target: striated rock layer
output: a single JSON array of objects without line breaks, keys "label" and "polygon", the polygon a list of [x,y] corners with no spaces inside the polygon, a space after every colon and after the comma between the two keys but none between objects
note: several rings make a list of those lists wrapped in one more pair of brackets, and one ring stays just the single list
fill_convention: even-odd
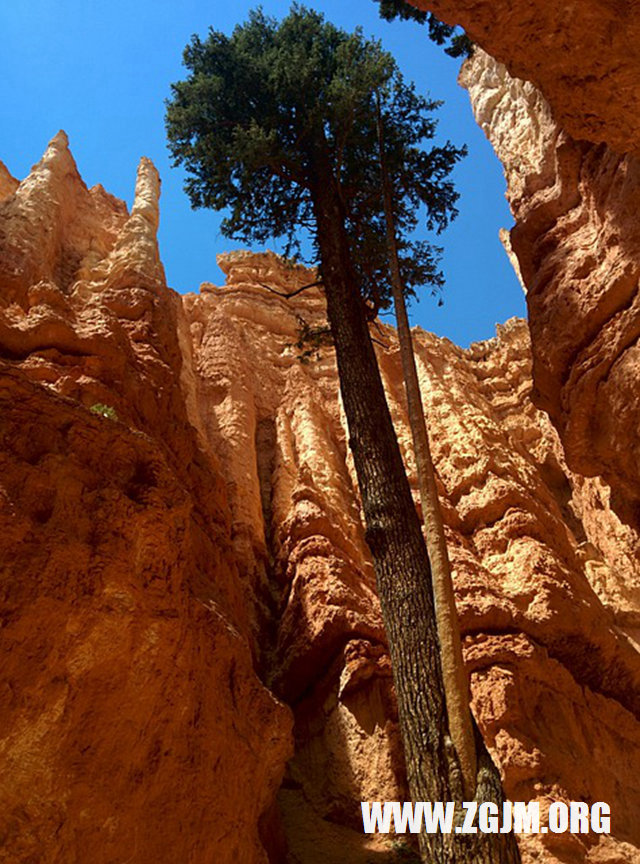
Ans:
[{"label": "striated rock layer", "polygon": [[534,401],[548,412],[560,433],[570,467],[581,474],[604,477],[614,491],[614,504],[622,519],[640,528],[640,471],[638,385],[640,320],[638,203],[640,199],[640,97],[639,18],[637,2],[513,0],[411,0],[416,7],[430,10],[449,23],[462,25],[481,49],[463,70],[462,82],[470,91],[476,116],[502,160],[509,185],[508,196],[516,223],[506,246],[527,289],[533,356]]},{"label": "striated rock layer", "polygon": [[[383,864],[393,852],[388,839],[363,837],[359,801],[405,799],[406,791],[390,668],[330,346],[302,362],[296,345],[302,320],[316,328],[326,321],[322,294],[313,288],[288,301],[264,287],[286,292],[314,280],[312,274],[268,254],[235,253],[220,259],[228,283],[180,298],[166,287],[156,244],[158,177],[149,161],[141,162],[132,213],[100,188],[85,189],[62,134],[19,187],[7,174],[0,209],[0,381],[2,674],[0,862],[259,862]],[[494,339],[465,349],[416,330],[419,371],[431,425],[476,716],[513,800],[605,800],[612,808],[612,835],[544,835],[522,838],[525,862],[631,862],[639,860],[640,750],[640,575],[637,532],[619,516],[608,484],[570,472],[552,422],[531,402],[531,356],[526,323],[513,320]],[[413,489],[417,489],[395,331],[380,327],[378,357]]]},{"label": "striated rock layer", "polygon": [[490,0],[408,0],[413,6],[433,12],[448,24],[461,24],[475,43],[508,68],[511,75],[534,83],[550,104],[559,123],[572,137],[596,143],[606,143],[618,153],[637,153],[640,149],[640,20],[638,0]]},{"label": "striated rock layer", "polygon": [[478,122],[486,132],[504,166],[508,184],[508,197],[516,222],[509,239],[526,287],[533,355],[534,400],[548,412],[560,433],[570,467],[584,475],[602,475],[615,491],[614,505],[623,520],[640,527],[640,404],[637,399],[640,362],[640,230],[636,216],[640,200],[640,162],[632,156],[619,156],[605,146],[572,140],[555,121],[548,104],[532,84],[511,78],[506,69],[480,50],[463,68],[462,83],[469,89]]},{"label": "striated rock layer", "polygon": [[0,458],[1,686],[0,861],[71,864],[75,862],[266,862],[260,827],[272,805],[290,749],[290,715],[254,674],[250,590],[242,582],[229,538],[230,520],[225,488],[215,459],[189,420],[186,393],[189,345],[180,341],[181,299],[167,289],[156,243],[159,179],[149,160],[141,161],[132,212],[100,187],[85,188],[61,132],[30,175],[0,205]]},{"label": "striated rock layer", "polygon": [[[529,839],[522,844],[531,861],[540,853],[548,860],[635,860],[640,839],[634,815],[640,802],[639,656],[640,588],[636,534],[614,515],[607,486],[569,473],[553,425],[530,401],[530,355],[526,323],[513,320],[494,339],[465,351],[445,340],[417,331],[420,376],[433,429],[433,447],[443,494],[466,656],[472,676],[475,715],[503,771],[507,793],[514,800],[566,798],[609,801],[615,814],[615,841],[557,836]],[[337,394],[334,362],[329,348],[306,364],[295,358],[300,318],[317,327],[324,322],[321,294],[311,290],[290,302],[264,290],[262,284],[286,293],[312,280],[312,274],[288,270],[274,257],[236,254],[220,259],[228,277],[225,288],[203,285],[200,296],[185,297],[207,436],[218,443],[218,456],[229,487],[237,552],[247,571],[273,583],[270,682],[295,711],[296,754],[280,797],[296,861],[340,861],[345,835],[336,836],[336,825],[359,831],[359,800],[403,797],[389,668],[369,558],[362,537],[356,486]],[[395,332],[383,327],[379,362],[413,487],[417,489]],[[332,826],[324,829],[308,814],[308,806]]]}]

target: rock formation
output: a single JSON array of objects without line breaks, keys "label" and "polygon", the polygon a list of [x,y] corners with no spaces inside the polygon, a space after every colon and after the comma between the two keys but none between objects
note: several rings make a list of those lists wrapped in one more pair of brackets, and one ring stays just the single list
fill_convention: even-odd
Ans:
[{"label": "rock formation", "polygon": [[[301,319],[316,327],[324,322],[324,298],[313,288],[287,302],[263,286],[289,291],[312,280],[310,274],[269,254],[234,253],[221,258],[227,284],[181,297],[167,289],[156,242],[159,179],[151,163],[141,161],[132,213],[100,187],[85,188],[61,133],[22,184],[0,173],[0,295],[2,518],[2,681],[0,862],[267,862],[364,864],[394,860],[388,839],[362,836],[359,801],[406,798],[390,668],[330,346],[303,362],[296,346]],[[521,840],[526,862],[631,862],[639,860],[640,830],[633,812],[640,798],[640,575],[637,532],[619,514],[607,482],[570,472],[554,425],[531,401],[531,355],[527,325],[515,319],[499,329],[496,339],[464,349],[417,330],[418,360],[444,507],[476,716],[513,800],[605,800],[612,807],[612,836],[540,835]],[[413,488],[416,483],[395,332],[382,326],[377,354]]]},{"label": "rock formation", "polygon": [[509,238],[526,288],[533,353],[534,401],[548,412],[559,431],[570,467],[584,475],[601,475],[611,484],[620,517],[637,528],[640,524],[640,446],[637,432],[640,416],[637,397],[639,358],[640,306],[638,254],[640,235],[635,214],[640,201],[640,163],[633,156],[620,156],[604,146],[571,139],[558,125],[547,102],[533,84],[512,78],[504,67],[479,50],[463,70],[462,81],[469,89],[478,121],[486,132],[506,170],[509,201],[517,223]]},{"label": "rock formation", "polygon": [[618,153],[638,153],[640,137],[640,23],[637,0],[607,0],[557,0],[553,3],[540,0],[408,0],[414,6],[431,11],[447,23],[461,25],[475,42],[498,61],[507,67],[511,75],[534,83],[550,104],[554,115],[565,131],[575,139],[607,144]]},{"label": "rock formation", "polygon": [[518,261],[517,270],[526,284],[533,355],[534,401],[549,413],[560,433],[570,468],[584,475],[605,477],[614,491],[614,505],[623,521],[640,528],[640,456],[637,431],[640,420],[637,397],[639,276],[637,212],[640,184],[638,110],[640,75],[637,8],[634,3],[566,2],[482,2],[466,0],[411,0],[418,7],[430,10],[448,22],[461,24],[490,57],[480,50],[463,72],[463,83],[469,88],[479,120],[504,164],[516,226],[507,245]]},{"label": "rock formation", "polygon": [[0,162],[0,201],[9,196],[13,193],[19,184],[19,183],[9,172],[3,162]]},{"label": "rock formation", "polygon": [[189,421],[185,393],[187,365],[179,337],[182,312],[179,298],[167,289],[156,245],[158,175],[148,160],[141,163],[132,213],[100,187],[89,190],[82,183],[61,132],[28,178],[0,204],[0,349],[2,357],[0,397],[2,657],[0,861],[12,864],[72,862],[267,861],[260,834],[291,750],[289,712],[262,684],[254,671],[249,636],[249,589],[242,583],[229,538],[230,521],[225,487],[214,459]]},{"label": "rock formation", "polygon": [[[472,670],[475,712],[504,772],[507,792],[513,799],[594,796],[610,801],[618,787],[637,802],[640,790],[622,763],[640,758],[636,696],[640,671],[637,652],[639,583],[634,534],[610,509],[608,489],[601,482],[575,477],[567,470],[553,426],[529,401],[530,363],[526,324],[511,321],[494,341],[463,350],[427,334],[418,335],[420,366],[429,413],[435,426],[434,449],[444,494],[467,659]],[[262,283],[289,292],[311,276],[288,271],[273,258],[235,254],[221,261],[229,279],[224,289],[204,285],[200,296],[184,300],[194,334],[194,357],[202,389],[199,401],[210,413],[209,430],[224,430],[220,456],[249,572],[262,557],[279,589],[271,679],[277,693],[294,706],[297,751],[282,798],[290,809],[297,793],[328,819],[358,830],[358,798],[394,797],[394,738],[387,745],[370,737],[380,733],[392,711],[388,663],[357,513],[357,496],[336,395],[335,376],[330,351],[307,365],[295,360],[297,316],[314,325],[321,321],[321,297],[309,292],[293,304],[259,288]],[[378,355],[412,481],[416,487],[395,333],[383,329],[388,348]],[[611,807],[624,818],[617,838],[638,844],[629,798]],[[555,836],[542,845],[559,859],[579,853],[580,843]],[[313,833],[297,860],[334,860]],[[594,766],[593,741],[608,754]],[[258,517],[250,542],[250,512]],[[252,477],[249,484],[238,483],[237,476]],[[539,840],[529,842],[532,859]]]}]

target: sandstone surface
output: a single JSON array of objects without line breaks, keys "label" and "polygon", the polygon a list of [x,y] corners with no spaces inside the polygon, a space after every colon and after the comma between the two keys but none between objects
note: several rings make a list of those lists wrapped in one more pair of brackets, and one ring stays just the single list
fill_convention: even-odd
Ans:
[{"label": "sandstone surface", "polygon": [[504,166],[508,185],[507,194],[516,223],[509,236],[526,289],[533,355],[534,400],[549,413],[561,436],[569,465],[584,476],[602,475],[615,491],[615,505],[622,519],[637,528],[640,523],[640,407],[638,401],[640,314],[640,229],[635,215],[640,204],[640,162],[632,156],[619,156],[607,147],[573,140],[557,123],[547,102],[534,85],[512,78],[506,68],[479,50],[463,69],[462,82],[469,90],[477,119],[491,141]]},{"label": "sandstone surface", "polygon": [[251,646],[249,593],[241,582],[229,539],[229,510],[219,470],[188,419],[179,336],[180,299],[167,289],[156,245],[158,175],[148,160],[141,161],[132,213],[98,186],[89,191],[80,179],[63,134],[59,134],[31,175],[0,204],[0,342],[1,538],[2,677],[0,860],[9,864],[135,861],[266,862],[260,826],[270,811],[291,746],[289,714],[255,675]]},{"label": "sandstone surface", "polygon": [[[302,319],[311,327],[324,324],[324,300],[316,288],[287,301],[266,288],[287,292],[313,280],[313,274],[266,254],[233,253],[221,259],[227,282],[181,298],[166,287],[156,241],[159,181],[154,167],[142,160],[132,212],[99,187],[85,189],[62,134],[58,135],[33,173],[0,202],[0,296],[2,515],[2,680],[0,862],[258,862],[382,864],[394,859],[388,840],[368,841],[361,832],[359,801],[405,799],[406,791],[389,662],[330,346],[303,362],[296,346]],[[515,319],[499,329],[497,338],[465,349],[416,330],[418,361],[444,508],[476,716],[513,800],[606,800],[614,812],[612,837],[550,835],[523,839],[524,862],[638,862],[640,749],[640,575],[637,532],[619,516],[608,483],[571,472],[552,422],[531,400],[531,356],[527,325]],[[377,355],[412,486],[417,489],[395,331],[381,325]]]},{"label": "sandstone surface", "polygon": [[550,104],[555,117],[566,132],[576,139],[608,144],[617,154],[638,153],[640,144],[640,6],[636,0],[555,0],[425,0],[409,0],[414,6],[431,11],[448,24],[461,24],[474,41],[493,57],[507,67],[511,75],[534,83]]},{"label": "sandstone surface", "polygon": [[9,172],[3,162],[0,162],[0,201],[13,193],[19,184],[19,183]]},{"label": "sandstone surface", "polygon": [[[531,861],[540,855],[549,860],[634,860],[639,839],[633,814],[640,801],[635,765],[640,758],[637,696],[640,674],[637,640],[640,621],[637,534],[615,516],[606,484],[570,474],[552,423],[530,402],[530,354],[526,323],[514,321],[500,329],[497,339],[465,350],[425,333],[417,332],[420,375],[434,432],[434,450],[446,511],[459,606],[477,717],[504,774],[507,793],[515,800],[563,797],[611,800],[624,788],[627,797],[614,806],[618,816],[616,841],[598,843],[562,838],[528,840],[523,846]],[[390,673],[368,554],[363,542],[356,486],[338,397],[331,349],[302,364],[295,346],[301,318],[314,327],[324,323],[322,295],[312,289],[290,302],[262,288],[266,285],[287,294],[314,277],[286,268],[274,256],[236,253],[220,260],[228,281],[222,288],[204,284],[199,295],[185,297],[208,439],[213,440],[228,485],[241,568],[272,580],[274,629],[270,681],[295,712],[296,751],[280,798],[296,861],[339,861],[345,838],[336,839],[337,826],[359,831],[358,800],[403,797]],[[414,490],[417,484],[410,443],[396,337],[391,328],[382,328],[379,362]],[[302,812],[316,828],[307,834],[296,822]],[[322,833],[317,817],[329,823]]]}]

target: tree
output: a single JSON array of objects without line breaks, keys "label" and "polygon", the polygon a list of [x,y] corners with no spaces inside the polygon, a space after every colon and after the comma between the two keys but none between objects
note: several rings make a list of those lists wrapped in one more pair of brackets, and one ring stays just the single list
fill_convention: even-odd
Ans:
[{"label": "tree", "polygon": [[[476,747],[469,702],[469,687],[463,661],[459,626],[443,523],[412,344],[405,299],[419,285],[430,285],[437,290],[443,285],[443,277],[437,265],[440,250],[429,242],[407,239],[418,225],[417,210],[424,209],[427,226],[440,232],[457,213],[454,205],[458,197],[448,176],[454,164],[466,152],[448,144],[444,147],[433,147],[426,153],[418,144],[434,136],[435,125],[429,113],[439,104],[425,100],[421,101],[422,117],[416,109],[419,98],[414,93],[407,101],[404,84],[400,78],[392,92],[376,93],[376,129],[379,158],[374,174],[363,172],[363,155],[358,150],[346,168],[351,192],[348,204],[352,254],[358,275],[360,291],[371,301],[371,315],[389,305],[392,297],[398,325],[398,335],[431,571],[449,728],[462,773],[465,796],[470,799],[475,791],[476,768]],[[392,134],[384,134],[387,126]]]},{"label": "tree", "polygon": [[[466,799],[471,799],[475,792],[477,765],[475,739],[469,701],[469,685],[464,667],[459,626],[445,534],[418,377],[405,298],[406,290],[402,275],[394,210],[394,185],[387,158],[383,114],[378,96],[377,109],[377,123],[381,188],[385,221],[386,242],[385,248],[391,280],[391,287],[398,330],[398,336],[419,485],[427,547],[432,574],[433,590],[445,695],[450,734],[460,765]],[[433,195],[423,201],[428,209],[433,205]],[[399,163],[400,167],[407,163],[404,157]]]},{"label": "tree", "polygon": [[[296,6],[281,24],[257,11],[229,37],[212,30],[204,42],[194,37],[183,56],[190,76],[173,86],[167,113],[168,140],[176,163],[185,165],[190,175],[186,187],[193,205],[229,209],[222,228],[227,236],[262,242],[275,235],[286,238],[289,248],[296,249],[301,228],[311,230],[327,304],[327,314],[335,349],[342,397],[366,523],[366,538],[372,554],[393,669],[409,784],[413,800],[460,800],[462,792],[459,768],[448,730],[427,553],[388,409],[369,332],[366,297],[358,290],[358,259],[353,256],[354,225],[359,217],[349,204],[358,198],[353,187],[360,158],[364,174],[375,172],[375,92],[384,88],[396,89],[419,116],[421,104],[412,101],[412,88],[403,88],[396,65],[377,43],[364,40],[361,31],[349,35],[325,22],[320,14]],[[425,862],[516,862],[518,858],[513,835],[450,835],[420,834],[421,854]],[[476,794],[500,804],[503,794],[486,750],[480,752]]]},{"label": "tree", "polygon": [[405,0],[373,0],[379,3],[381,17],[389,21],[399,18],[403,20],[412,20],[422,24],[427,24],[430,39],[439,45],[447,45],[444,52],[453,57],[469,57],[473,52],[473,44],[465,32],[458,32],[456,27],[448,25],[436,18],[434,14],[418,8]]},{"label": "tree", "polygon": [[[394,219],[397,230],[396,246],[404,289],[407,295],[414,295],[418,287],[430,285],[434,294],[440,290],[444,281],[438,266],[441,249],[415,235],[422,212],[426,229],[440,233],[457,213],[455,206],[458,195],[449,176],[453,167],[466,153],[466,147],[457,148],[449,142],[425,150],[424,143],[434,138],[437,124],[432,114],[441,103],[422,97],[397,72],[385,89],[384,105],[386,128],[386,162],[393,166]],[[372,115],[364,114],[358,121],[358,146],[351,146],[342,160],[340,186],[345,200],[346,224],[360,293],[370,302],[370,318],[391,305],[393,282],[387,238],[386,219],[380,176],[380,164],[375,155],[379,146],[376,102],[381,91],[372,95]]]}]

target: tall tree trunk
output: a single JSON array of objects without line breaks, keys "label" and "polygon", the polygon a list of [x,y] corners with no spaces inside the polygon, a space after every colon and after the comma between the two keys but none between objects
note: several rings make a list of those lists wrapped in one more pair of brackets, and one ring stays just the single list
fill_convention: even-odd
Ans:
[{"label": "tall tree trunk", "polygon": [[[388,408],[353,269],[341,202],[325,144],[321,142],[311,153],[311,187],[328,317],[335,346],[341,392],[365,517],[366,538],[373,557],[382,612],[389,644],[411,795],[415,801],[457,801],[462,797],[461,776],[449,737],[427,552]],[[520,861],[513,834],[484,835],[428,834],[423,831],[419,837],[422,860],[430,864],[515,864]],[[502,793],[489,756],[483,748],[479,762],[478,787],[500,806]]]},{"label": "tall tree trunk", "polygon": [[459,625],[443,522],[418,377],[399,263],[391,187],[386,164],[383,122],[378,97],[377,114],[379,156],[387,242],[390,264],[392,292],[397,323],[400,352],[419,483],[419,487],[431,572],[444,687],[450,735],[457,754],[463,778],[464,792],[467,799],[471,799],[475,792],[477,764],[475,742],[469,702],[469,684],[464,666]]}]

